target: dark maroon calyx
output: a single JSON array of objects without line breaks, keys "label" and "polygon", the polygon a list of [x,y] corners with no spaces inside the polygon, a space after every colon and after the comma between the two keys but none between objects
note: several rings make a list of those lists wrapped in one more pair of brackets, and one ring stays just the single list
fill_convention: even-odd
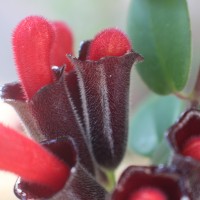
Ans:
[{"label": "dark maroon calyx", "polygon": [[184,197],[188,197],[190,199],[188,195],[188,190],[186,185],[184,181],[178,174],[174,173],[169,169],[161,167],[147,167],[131,166],[124,171],[119,180],[115,190],[112,195],[112,200],[125,200],[123,199],[132,200],[139,200],[139,196],[142,200],[142,197],[149,197],[149,200],[167,200],[171,199],[176,200],[180,200]]},{"label": "dark maroon calyx", "polygon": [[132,51],[122,56],[105,57],[97,61],[86,60],[84,61],[70,57],[69,57],[75,68],[81,95],[81,99],[83,111],[83,115],[84,126],[86,130],[87,137],[91,138],[92,148],[97,162],[104,167],[109,168],[114,168],[118,166],[124,154],[127,140],[128,120],[128,106],[130,77],[130,73],[133,63],[142,59],[140,55]]},{"label": "dark maroon calyx", "polygon": [[21,199],[36,199],[41,200],[46,199],[50,200],[67,199],[85,200],[89,199],[92,200],[96,200],[97,195],[99,200],[105,200],[107,193],[102,186],[99,185],[91,174],[82,165],[78,156],[77,152],[77,147],[75,143],[73,138],[69,137],[62,137],[64,138],[59,138],[55,140],[47,141],[42,142],[41,144],[50,150],[54,154],[63,161],[71,168],[71,172],[69,178],[66,182],[65,186],[59,191],[55,193],[54,191],[39,185],[28,183],[23,180],[19,178],[16,183],[14,190],[17,197]]},{"label": "dark maroon calyx", "polygon": [[5,99],[9,100],[13,100],[26,101],[25,96],[23,92],[21,84],[17,82],[12,82],[14,83],[9,83],[5,85],[0,88],[0,98],[5,100]]},{"label": "dark maroon calyx", "polygon": [[91,40],[86,40],[88,41],[82,41],[80,45],[79,55],[78,59],[82,61],[86,60],[88,55],[91,42]]},{"label": "dark maroon calyx", "polygon": [[171,145],[174,152],[180,154],[184,151],[185,146],[191,139],[200,137],[200,111],[196,109],[190,109],[183,113],[182,115],[178,121],[168,130],[167,137],[170,144]]},{"label": "dark maroon calyx", "polygon": [[[79,162],[77,156],[77,151],[74,145],[74,143],[72,139],[68,137],[64,137],[62,138],[55,139],[53,140],[45,141],[41,143],[43,146],[49,150],[61,160],[65,162],[70,168],[76,167],[76,163]],[[15,186],[14,191],[17,197],[21,199],[26,198],[26,199],[39,198],[48,198],[54,195],[55,191],[54,190],[40,185],[27,182],[20,178],[16,182]]]},{"label": "dark maroon calyx", "polygon": [[82,123],[81,112],[77,110],[79,104],[80,106],[80,101],[76,75],[72,69],[70,73],[65,72],[64,68],[58,67],[54,67],[52,70],[54,77],[55,81],[51,84],[42,88],[35,94],[31,100],[25,101],[12,99],[12,88],[9,84],[4,86],[6,92],[3,93],[2,97],[9,97],[3,100],[12,105],[18,113],[23,121],[28,133],[35,139],[39,142],[46,139],[50,140],[65,136],[70,136],[75,139],[78,147],[78,155],[82,164],[87,168],[90,173],[95,174],[94,163],[91,150],[89,150],[88,139],[85,133],[84,127]]},{"label": "dark maroon calyx", "polygon": [[192,108],[183,113],[179,120],[168,130],[167,135],[168,142],[169,142],[172,148],[173,152],[173,156],[171,162],[172,167],[186,179],[189,181],[191,192],[192,190],[192,195],[193,199],[195,199],[199,198],[200,194],[200,186],[199,182],[200,178],[199,172],[200,168],[199,153],[199,148],[200,126],[200,112],[198,109]]}]

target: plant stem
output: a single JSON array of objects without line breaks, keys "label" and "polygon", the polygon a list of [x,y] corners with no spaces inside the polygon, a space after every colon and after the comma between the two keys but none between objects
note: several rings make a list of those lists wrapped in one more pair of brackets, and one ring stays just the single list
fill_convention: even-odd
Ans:
[{"label": "plant stem", "polygon": [[178,97],[179,99],[189,101],[191,105],[191,107],[193,107],[197,108],[199,106],[200,96],[200,66],[199,69],[196,81],[194,87],[194,88],[191,94],[190,95],[186,95],[183,93],[179,92],[175,92],[174,95]]},{"label": "plant stem", "polygon": [[109,192],[111,192],[114,188],[116,184],[115,175],[114,169],[113,171],[107,171],[109,170],[105,171],[105,173],[107,177],[108,181],[106,185],[105,186],[106,190]]},{"label": "plant stem", "polygon": [[190,101],[192,100],[192,96],[191,95],[187,95],[183,93],[179,92],[175,92],[174,95],[178,98],[183,100]]}]

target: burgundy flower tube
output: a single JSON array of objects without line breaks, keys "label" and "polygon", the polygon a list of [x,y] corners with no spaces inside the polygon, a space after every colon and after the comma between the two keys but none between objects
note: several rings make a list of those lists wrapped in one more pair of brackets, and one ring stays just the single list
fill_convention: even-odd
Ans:
[{"label": "burgundy flower tube", "polygon": [[[80,59],[69,57],[70,61],[74,65],[76,72],[81,95],[83,118],[85,128],[87,136],[91,140],[93,152],[98,163],[104,167],[109,168],[114,168],[118,166],[124,154],[126,146],[128,122],[128,106],[130,77],[130,73],[133,63],[142,60],[141,56],[129,48],[131,47],[127,38],[123,33],[115,29],[110,30],[106,30],[101,33],[91,42],[84,43],[80,52]],[[109,38],[115,38],[114,41]],[[117,48],[119,44],[119,49]]]},{"label": "burgundy flower tube", "polygon": [[200,150],[199,152],[200,146],[199,142],[200,134],[200,111],[192,108],[183,113],[179,120],[168,130],[167,137],[173,151],[173,156],[171,164],[175,169],[178,172],[184,177],[190,181],[190,185],[192,192],[193,199],[198,199],[200,195],[200,172],[199,174],[200,168]]},{"label": "burgundy flower tube", "polygon": [[[18,73],[21,80],[20,84],[8,84],[3,87],[1,96],[5,101],[13,106],[19,114],[29,134],[39,142],[45,139],[54,139],[63,135],[70,135],[75,138],[79,148],[79,154],[82,164],[93,174],[95,174],[94,166],[95,162],[91,151],[86,143],[87,139],[85,136],[83,126],[74,107],[67,84],[66,77],[70,70],[68,64],[69,60],[65,57],[65,53],[69,53],[70,49],[72,52],[72,38],[71,34],[64,24],[59,22],[53,23],[48,22],[46,19],[36,16],[32,16],[24,19],[16,28],[13,35],[13,47]],[[66,68],[60,67],[54,67],[51,70],[51,64],[62,64],[60,63],[66,64]],[[68,73],[63,69],[67,68]]]},{"label": "burgundy flower tube", "polygon": [[100,186],[86,169],[81,165],[77,152],[77,147],[72,138],[68,137],[62,137],[57,139],[45,141],[41,143],[45,148],[49,149],[52,153],[67,164],[71,169],[68,180],[66,181],[65,186],[61,190],[57,192],[53,192],[47,188],[37,184],[33,184],[25,181],[20,178],[17,180],[14,191],[17,197],[21,199],[29,199],[40,200],[44,199],[53,200],[63,200],[67,199],[86,200],[90,199],[95,200],[98,196],[98,200],[105,200],[105,196],[107,195],[106,191]]},{"label": "burgundy flower tube", "polygon": [[24,178],[27,182],[36,184],[46,188],[50,191],[55,192],[59,191],[63,187],[65,183],[69,178],[70,171],[70,167],[69,163],[65,163],[40,145],[30,139],[15,131],[1,124],[0,125],[0,169],[12,172]]},{"label": "burgundy flower tube", "polygon": [[[20,83],[15,83],[7,84],[1,88],[1,98],[7,103],[13,106],[21,118],[29,135],[63,161],[70,167],[70,173],[69,178],[63,188],[56,192],[43,185],[30,182],[20,177],[15,186],[15,194],[21,199],[50,199],[55,200],[62,199],[91,200],[95,199],[102,200],[109,198],[102,186],[97,183],[101,178],[99,173],[101,167],[112,169],[117,167],[122,159],[126,148],[128,123],[128,108],[130,77],[130,72],[133,64],[143,59],[140,55],[133,51],[130,42],[125,34],[117,29],[109,29],[102,32],[97,35],[94,40],[85,42],[81,47],[79,58],[68,55],[73,53],[72,42],[72,35],[63,23],[55,22],[50,23],[42,17],[32,16],[23,20],[16,29],[13,36],[13,46]],[[63,55],[67,53],[67,58]]]},{"label": "burgundy flower tube", "polygon": [[158,167],[150,167],[130,166],[123,172],[113,193],[111,199],[114,200],[140,200],[144,199],[153,200],[182,200],[183,198],[188,200],[192,199],[189,196],[189,190],[187,187],[187,182],[178,174],[174,173],[168,168],[162,166]]},{"label": "burgundy flower tube", "polygon": [[[101,166],[108,168],[114,168],[118,166],[123,157],[126,147],[128,124],[128,106],[130,77],[130,73],[133,63],[142,60],[142,57],[131,49],[131,44],[126,35],[117,29],[109,29],[100,33],[90,42],[84,43],[78,59],[68,56],[69,61],[72,67],[71,71],[67,73],[60,67],[53,67],[53,72],[47,68],[51,60],[52,51],[46,51],[46,45],[45,40],[41,39],[42,43],[38,41],[36,35],[41,35],[44,33],[38,34],[38,30],[48,27],[47,32],[51,36],[52,30],[56,30],[54,35],[58,37],[58,31],[63,32],[63,28],[55,24],[53,29],[50,24],[43,19],[37,17],[28,18],[17,27],[14,36],[14,48],[20,76],[21,76],[23,88],[26,92],[28,99],[23,97],[23,93],[18,84],[4,86],[2,94],[2,98],[7,102],[13,105],[22,119],[29,133],[36,139],[40,141],[46,138],[53,139],[57,137],[61,134],[76,137],[76,141],[80,143],[80,156],[85,166],[90,162],[95,164],[94,157]],[[38,56],[35,45],[32,52],[28,42],[26,38],[33,38],[41,46],[38,50],[46,56],[45,69],[40,73],[41,66],[36,61],[32,61],[31,68],[27,71],[28,60],[23,58],[22,52],[28,51],[31,55]],[[51,41],[53,37],[47,37],[43,36],[49,43],[53,43],[55,48],[55,43]],[[27,33],[24,26],[29,26],[32,31]],[[90,163],[89,170],[94,174],[94,169]],[[87,146],[88,150],[83,153],[82,146]],[[17,46],[22,40],[26,40],[22,42],[24,47]],[[40,83],[37,74],[42,74]],[[20,37],[20,31],[23,31],[23,38]],[[58,56],[58,61],[62,60],[62,56]],[[53,49],[53,52],[60,52]],[[50,73],[51,80],[48,79]],[[35,85],[35,75],[37,82]],[[14,92],[13,88],[18,90]],[[47,75],[44,70],[48,71]],[[56,39],[61,44],[60,40]],[[38,69],[35,72],[34,68]],[[43,76],[46,77],[43,81]]]},{"label": "burgundy flower tube", "polygon": [[[27,101],[19,100],[14,100],[23,98],[18,96],[20,96],[21,92],[19,85],[15,84],[9,84],[4,86],[2,90],[2,96],[6,102],[12,105],[16,110],[19,114],[24,123],[27,130],[29,134],[39,142],[45,139],[55,139],[67,135],[73,137],[77,143],[80,161],[93,175],[95,173],[94,168],[94,161],[90,151],[87,145],[82,126],[79,121],[69,95],[65,80],[66,79],[64,71],[61,67],[54,69],[55,75],[59,79],[52,84],[45,87],[41,90],[37,92],[31,100]],[[14,86],[15,90],[15,97],[12,91]],[[11,99],[12,96],[15,99]]]}]

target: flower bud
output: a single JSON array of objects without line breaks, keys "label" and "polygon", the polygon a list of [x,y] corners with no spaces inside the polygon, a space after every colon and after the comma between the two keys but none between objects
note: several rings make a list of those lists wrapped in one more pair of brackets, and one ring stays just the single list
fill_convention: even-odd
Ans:
[{"label": "flower bud", "polygon": [[187,200],[191,199],[189,195],[189,190],[187,186],[187,182],[178,174],[173,172],[170,168],[159,166],[161,167],[150,167],[130,166],[123,172],[114,191],[112,195],[112,200],[141,200],[145,199],[152,200],[181,200],[184,198]]},{"label": "flower bud", "polygon": [[130,52],[132,48],[131,43],[128,38],[123,32],[118,29],[114,28],[109,28],[111,29],[106,29],[104,30],[98,34],[96,36],[91,43],[88,58],[90,60],[98,60],[104,57],[113,56],[122,56],[126,53]]},{"label": "flower bud", "polygon": [[200,111],[196,109],[190,109],[183,113],[182,115],[178,121],[168,130],[167,135],[168,140],[171,146],[173,151],[173,155],[172,159],[171,164],[174,169],[180,173],[181,173],[184,178],[189,180],[193,199],[198,199],[200,195],[200,182],[199,184],[200,177],[199,173],[200,169],[199,151],[200,147],[199,139],[200,135]]},{"label": "flower bud", "polygon": [[[128,38],[121,31],[114,29],[108,29],[97,35],[91,43],[88,42],[83,44],[80,53],[80,57],[83,59],[77,59],[69,56],[70,61],[74,65],[77,75],[82,104],[83,120],[86,134],[91,142],[95,158],[100,165],[107,168],[116,168],[122,160],[126,147],[128,127],[129,90],[130,80],[130,72],[133,64],[138,61],[142,60],[142,57],[138,54],[130,49],[131,47]],[[84,60],[85,56],[88,52],[88,58],[93,60]],[[103,58],[97,61],[96,62],[97,58]],[[110,52],[109,47],[112,47]],[[74,105],[79,108],[80,106]],[[114,47],[116,44],[116,50]],[[113,53],[109,53],[112,51],[113,49]]]},{"label": "flower bud", "polygon": [[50,53],[54,40],[54,31],[51,24],[47,20],[42,17],[34,16],[30,16],[21,21],[19,25],[16,28],[13,35],[13,47],[15,60],[18,74],[21,81],[27,99],[31,99],[37,91],[46,85],[52,83],[53,78],[50,66]]}]

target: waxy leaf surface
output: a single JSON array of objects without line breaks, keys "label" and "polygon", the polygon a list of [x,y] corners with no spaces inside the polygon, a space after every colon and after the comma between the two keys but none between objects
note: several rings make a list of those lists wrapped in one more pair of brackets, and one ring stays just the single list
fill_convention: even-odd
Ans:
[{"label": "waxy leaf surface", "polygon": [[144,56],[144,62],[137,64],[137,69],[142,78],[149,88],[155,92],[162,95],[172,93],[183,89],[187,81],[190,67],[191,45],[191,37],[189,17],[186,0],[133,0],[130,6],[128,24],[128,31],[133,43],[133,48]]}]

